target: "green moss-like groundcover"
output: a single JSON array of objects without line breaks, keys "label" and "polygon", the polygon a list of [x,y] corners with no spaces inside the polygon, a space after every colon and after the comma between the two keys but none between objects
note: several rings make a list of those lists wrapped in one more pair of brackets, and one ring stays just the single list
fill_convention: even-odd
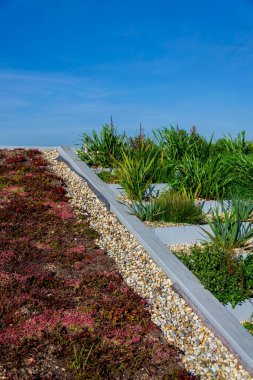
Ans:
[{"label": "green moss-like groundcover", "polygon": [[253,293],[253,254],[249,254],[245,260],[242,256],[236,257],[233,253],[225,251],[214,245],[206,244],[202,247],[195,245],[192,249],[191,254],[182,252],[178,254],[179,259],[184,263],[209,291],[213,293],[218,300],[224,304],[226,304],[230,302],[233,307],[237,304],[251,297]]}]

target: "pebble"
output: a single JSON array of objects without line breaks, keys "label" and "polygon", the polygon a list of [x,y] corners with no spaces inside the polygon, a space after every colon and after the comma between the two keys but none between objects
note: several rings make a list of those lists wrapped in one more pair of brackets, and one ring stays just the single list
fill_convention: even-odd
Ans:
[{"label": "pebble", "polygon": [[89,223],[100,235],[96,242],[100,247],[107,250],[108,255],[114,259],[119,270],[127,284],[131,286],[133,290],[148,301],[147,306],[151,314],[151,318],[162,330],[167,340],[183,351],[181,358],[187,370],[205,379],[253,380],[250,375],[238,362],[228,349],[202,321],[198,315],[194,312],[184,299],[179,296],[172,288],[172,283],[165,274],[150,258],[144,249],[118,220],[96,196],[88,186],[85,180],[72,171],[65,163],[57,161],[58,154],[57,150],[49,151],[43,151],[44,156],[50,163],[50,170],[62,177],[68,188],[68,195],[72,198],[71,203],[79,215],[84,211],[88,212]]}]

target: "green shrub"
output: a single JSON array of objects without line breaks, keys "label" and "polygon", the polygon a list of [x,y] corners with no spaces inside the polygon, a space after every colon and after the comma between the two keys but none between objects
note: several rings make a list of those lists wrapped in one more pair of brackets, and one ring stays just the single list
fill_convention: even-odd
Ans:
[{"label": "green shrub", "polygon": [[111,167],[113,159],[120,160],[121,156],[122,149],[126,146],[125,138],[125,134],[119,136],[113,124],[109,125],[105,124],[102,128],[100,135],[94,130],[92,132],[92,136],[87,135],[89,134],[84,133],[82,137],[82,148],[77,150],[78,156],[84,161],[91,165],[96,166],[107,167]]},{"label": "green shrub", "polygon": [[244,267],[244,268],[246,279],[250,289],[253,289],[253,254],[248,254],[244,261],[245,266]]},{"label": "green shrub", "polygon": [[118,181],[117,177],[113,172],[109,171],[102,171],[98,173],[97,172],[97,176],[103,181],[107,183],[117,183]]},{"label": "green shrub", "polygon": [[139,217],[143,221],[162,221],[167,222],[178,223],[197,224],[203,222],[203,215],[200,206],[195,206],[194,201],[181,194],[170,191],[166,191],[158,197],[152,199],[148,202],[139,202],[132,206],[132,210],[135,215]]},{"label": "green shrub", "polygon": [[220,202],[221,208],[221,213],[218,206],[211,211],[211,218],[208,222],[211,229],[212,233],[209,232],[202,228],[203,231],[214,244],[224,250],[231,251],[235,248],[242,247],[247,241],[253,237],[253,233],[252,222],[245,224],[244,220],[249,218],[252,212],[253,208],[252,204],[246,201],[233,200],[230,204],[229,209],[225,202]]},{"label": "green shrub", "polygon": [[224,304],[231,303],[232,307],[248,298],[252,295],[253,259],[253,254],[248,256],[246,260],[243,260],[242,257],[234,258],[222,249],[212,245],[205,244],[202,248],[195,245],[192,249],[192,254],[182,253],[178,254],[179,259],[185,264],[200,281],[206,289],[208,289],[218,300]]}]

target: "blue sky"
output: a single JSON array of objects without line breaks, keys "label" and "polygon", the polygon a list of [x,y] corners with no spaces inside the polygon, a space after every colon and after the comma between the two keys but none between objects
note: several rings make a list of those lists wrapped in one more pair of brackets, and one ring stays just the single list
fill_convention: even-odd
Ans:
[{"label": "blue sky", "polygon": [[126,1],[106,0],[0,0],[0,145],[72,145],[79,142],[79,136],[94,129],[99,130],[103,124],[109,122],[111,114],[119,132],[124,130],[133,135],[137,132],[140,121],[147,133],[162,126],[177,125],[188,130],[194,125],[200,133],[208,137],[215,131],[215,138],[228,133],[235,135],[242,130],[246,130],[248,138],[253,138],[253,0],[155,0],[130,0]]}]

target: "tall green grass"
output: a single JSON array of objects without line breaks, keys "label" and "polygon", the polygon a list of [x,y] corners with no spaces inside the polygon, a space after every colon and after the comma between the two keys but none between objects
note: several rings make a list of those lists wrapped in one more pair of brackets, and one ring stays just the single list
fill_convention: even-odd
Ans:
[{"label": "tall green grass", "polygon": [[121,154],[122,156],[121,160],[114,160],[115,175],[116,175],[120,184],[124,189],[129,198],[133,200],[142,200],[145,195],[145,193],[149,187],[153,182],[163,182],[168,177],[171,170],[171,164],[165,158],[162,151],[154,144],[146,144],[139,146],[139,149],[130,149],[126,151],[122,150]]},{"label": "tall green grass", "polygon": [[148,201],[141,201],[134,204],[131,209],[133,213],[137,216],[143,221],[159,221],[177,223],[198,224],[202,222],[204,218],[202,211],[200,207],[195,205],[193,200],[179,193],[174,192],[169,190],[163,193],[158,197],[152,198]]},{"label": "tall green grass", "polygon": [[157,131],[153,131],[154,136],[156,141],[159,146],[163,148],[165,152],[168,159],[174,162],[180,162],[186,156],[191,157],[198,158],[202,160],[206,160],[210,154],[212,143],[212,137],[209,142],[203,137],[199,135],[194,127],[188,132],[182,129],[176,128],[170,125],[170,128],[163,127],[163,128]]},{"label": "tall green grass", "polygon": [[121,135],[117,134],[116,128],[112,125],[105,124],[102,129],[99,135],[94,129],[91,136],[85,132],[81,137],[82,147],[77,150],[79,157],[84,161],[93,166],[110,167],[114,159],[121,160],[121,155],[122,149],[126,148],[126,138],[125,133]]},{"label": "tall green grass", "polygon": [[235,192],[240,193],[242,197],[253,197],[253,141],[246,139],[244,130],[235,138],[225,136],[215,142],[206,139],[193,128],[189,131],[172,126],[154,130],[152,137],[146,137],[141,126],[138,136],[129,137],[124,133],[119,135],[111,122],[111,125],[105,124],[99,134],[94,129],[90,136],[85,132],[82,137],[82,146],[78,151],[79,157],[92,166],[113,167],[119,176],[120,182],[131,199],[140,200],[151,183],[169,183],[175,191],[192,198],[215,199],[221,200],[231,198]]},{"label": "tall green grass", "polygon": [[242,198],[249,198],[249,197],[253,199],[253,154],[234,153],[224,157],[224,164],[226,167],[231,179],[230,193],[227,194],[230,196],[235,193],[240,194]]},{"label": "tall green grass", "polygon": [[227,136],[223,135],[223,137],[219,139],[213,144],[212,149],[212,150],[214,154],[218,153],[229,154],[234,153],[245,154],[249,154],[253,153],[253,142],[249,140],[246,139],[246,135],[245,131],[241,131],[243,132],[238,133],[237,137],[233,138],[231,135]]},{"label": "tall green grass", "polygon": [[199,159],[195,159],[189,156],[185,156],[185,158],[174,166],[174,175],[170,183],[172,189],[194,199],[198,198],[209,199],[223,199],[232,182],[232,179],[229,173],[229,168],[223,165],[222,156],[210,157],[206,161],[202,161]]},{"label": "tall green grass", "polygon": [[114,161],[115,171],[115,175],[117,176],[119,183],[125,191],[130,200],[142,200],[146,191],[152,183],[152,169],[155,162],[156,156],[152,157],[151,152],[145,150],[142,159],[138,156],[133,156],[123,151],[121,152],[122,156],[122,161]]}]

